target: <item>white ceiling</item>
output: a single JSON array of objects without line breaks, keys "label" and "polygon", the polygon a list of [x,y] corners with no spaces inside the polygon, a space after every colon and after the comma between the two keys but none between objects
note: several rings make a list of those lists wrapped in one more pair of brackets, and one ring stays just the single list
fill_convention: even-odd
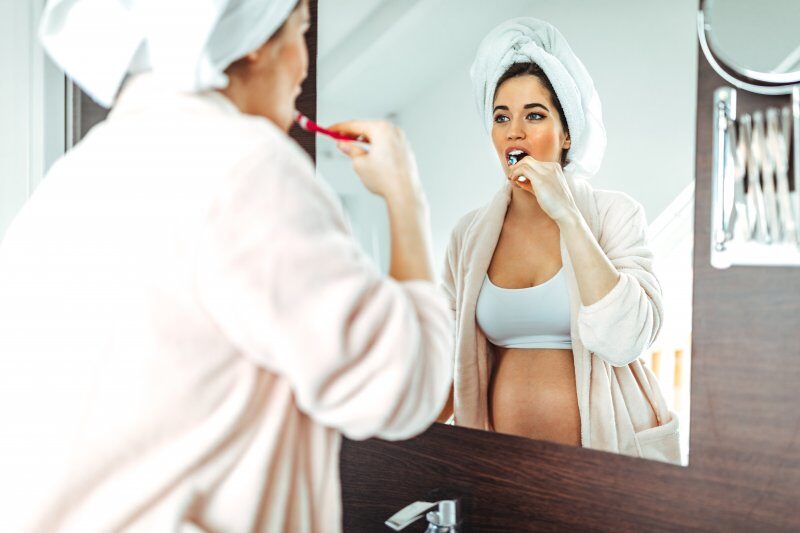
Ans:
[{"label": "white ceiling", "polygon": [[[430,9],[431,1],[405,0],[321,0],[319,4],[319,31],[318,92],[320,109],[336,108],[341,109],[343,104],[353,101],[353,111],[360,115],[385,115],[387,107],[396,106],[404,91],[395,83],[405,69],[414,69],[407,59],[411,57],[420,58],[425,56],[425,48],[407,44],[409,34]],[[406,74],[411,75],[412,70],[406,70]]]},{"label": "white ceiling", "polygon": [[321,0],[318,4],[318,19],[325,22],[320,25],[318,32],[318,44],[321,57],[334,48],[361,25],[366,24],[366,19],[378,8],[389,0]]}]

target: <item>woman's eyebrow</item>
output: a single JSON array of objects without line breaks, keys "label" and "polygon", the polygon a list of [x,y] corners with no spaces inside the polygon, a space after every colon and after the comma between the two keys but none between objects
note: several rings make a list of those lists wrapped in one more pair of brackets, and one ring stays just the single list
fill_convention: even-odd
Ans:
[{"label": "woman's eyebrow", "polygon": [[[526,109],[530,109],[539,107],[549,112],[551,110],[544,105],[540,103],[529,103],[522,108]],[[494,111],[503,110],[508,111],[510,107],[503,105],[499,105],[494,108]]]},{"label": "woman's eyebrow", "polygon": [[550,110],[544,105],[540,103],[529,103],[524,106],[524,109],[529,109],[539,107],[549,112]]}]

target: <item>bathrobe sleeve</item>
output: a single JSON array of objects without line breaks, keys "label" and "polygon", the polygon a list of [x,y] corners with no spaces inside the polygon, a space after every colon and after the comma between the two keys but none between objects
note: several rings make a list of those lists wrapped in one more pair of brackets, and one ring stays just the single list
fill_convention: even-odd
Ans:
[{"label": "bathrobe sleeve", "polygon": [[[459,305],[457,284],[459,279],[463,275],[461,263],[461,248],[466,234],[478,211],[477,209],[469,212],[458,221],[452,231],[449,243],[445,252],[444,265],[440,287],[447,300],[451,313],[451,318],[456,321],[457,310]],[[453,336],[456,337],[456,329],[454,326],[453,331]]]},{"label": "bathrobe sleeve", "polygon": [[455,285],[457,262],[459,242],[459,237],[454,230],[445,253],[445,259],[441,282],[441,289],[446,298],[453,319],[455,319],[456,305],[456,289]]},{"label": "bathrobe sleeve", "polygon": [[661,325],[663,312],[660,285],[653,272],[653,256],[646,242],[646,219],[643,207],[625,194],[596,190],[598,213],[601,222],[598,242],[620,275],[619,281],[606,296],[589,306],[581,306],[578,315],[578,322],[580,338],[586,348],[614,366],[625,366],[639,357],[643,351],[655,341]]},{"label": "bathrobe sleeve", "polygon": [[353,440],[369,438],[404,439],[422,432],[434,421],[444,404],[452,381],[451,346],[451,320],[447,304],[434,283],[423,281],[399,282],[381,275],[351,236],[340,204],[326,184],[315,177],[311,161],[295,147],[284,142],[279,148],[269,145],[241,161],[230,175],[208,214],[207,235],[199,248],[196,283],[200,299],[223,332],[247,356],[270,371],[288,379],[299,408],[320,424],[337,429]]},{"label": "bathrobe sleeve", "polygon": [[444,268],[442,273],[441,288],[447,299],[451,312],[451,316],[455,319],[457,304],[457,296],[456,281],[460,275],[460,259],[462,243],[469,228],[479,210],[475,209],[462,216],[453,229],[445,254]]}]

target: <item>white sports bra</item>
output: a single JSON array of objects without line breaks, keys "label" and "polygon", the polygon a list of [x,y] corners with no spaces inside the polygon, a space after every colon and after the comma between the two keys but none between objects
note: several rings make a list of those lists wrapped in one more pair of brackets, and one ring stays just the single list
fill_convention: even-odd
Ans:
[{"label": "white sports bra", "polygon": [[566,280],[562,268],[556,275],[543,283],[530,288],[512,289],[498,287],[492,283],[487,274],[478,297],[476,309],[477,323],[491,343],[497,346],[511,348],[536,348],[571,349],[570,320],[570,307]]}]

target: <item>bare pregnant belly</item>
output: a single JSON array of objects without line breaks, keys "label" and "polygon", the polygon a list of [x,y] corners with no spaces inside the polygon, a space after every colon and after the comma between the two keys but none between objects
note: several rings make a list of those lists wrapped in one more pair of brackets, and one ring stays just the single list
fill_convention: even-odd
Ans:
[{"label": "bare pregnant belly", "polygon": [[557,349],[528,349],[495,347],[495,359],[489,392],[491,420],[494,430],[498,432],[580,446],[580,420],[578,408],[573,355],[571,350]]}]

